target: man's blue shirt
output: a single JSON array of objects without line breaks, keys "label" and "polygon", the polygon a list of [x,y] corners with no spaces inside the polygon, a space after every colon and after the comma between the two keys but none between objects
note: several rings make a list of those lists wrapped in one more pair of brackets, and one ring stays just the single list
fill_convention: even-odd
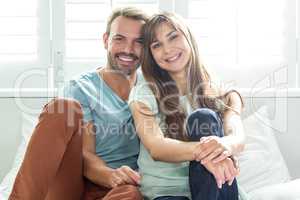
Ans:
[{"label": "man's blue shirt", "polygon": [[108,166],[112,168],[117,168],[123,165],[127,165],[134,169],[137,169],[137,159],[139,151],[139,141],[134,128],[133,119],[127,102],[123,100],[110,88],[96,71],[92,71],[82,75],[75,79],[69,81],[65,86],[63,92],[64,97],[72,98],[80,102],[83,110],[84,117],[84,122],[93,122],[95,128],[96,140],[96,154],[107,163]]}]

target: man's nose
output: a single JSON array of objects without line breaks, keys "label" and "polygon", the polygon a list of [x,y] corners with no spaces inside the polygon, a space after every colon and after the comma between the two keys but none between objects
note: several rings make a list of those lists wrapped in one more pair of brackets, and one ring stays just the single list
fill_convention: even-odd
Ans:
[{"label": "man's nose", "polygon": [[134,51],[134,44],[131,42],[127,42],[124,48],[124,51],[127,53],[133,53]]}]

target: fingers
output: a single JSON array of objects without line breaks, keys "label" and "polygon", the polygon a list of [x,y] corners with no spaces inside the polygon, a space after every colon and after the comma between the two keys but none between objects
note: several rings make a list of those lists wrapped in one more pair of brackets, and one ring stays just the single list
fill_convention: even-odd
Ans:
[{"label": "fingers", "polygon": [[224,172],[225,180],[227,181],[231,179],[232,177],[232,175],[230,171],[228,166],[225,165],[224,168]]},{"label": "fingers", "polygon": [[204,165],[214,176],[216,180],[216,183],[219,189],[221,189],[223,184],[225,184],[225,182],[228,182],[228,185],[232,185],[233,182],[237,174],[237,170],[234,165],[234,162],[229,158],[227,158],[221,162],[217,163],[214,163],[210,162]]},{"label": "fingers", "polygon": [[220,157],[220,153],[221,155],[223,151],[223,149],[219,147],[220,148],[218,148],[210,154],[203,159],[201,160],[201,164],[205,164],[210,161],[215,160],[215,159]]},{"label": "fingers", "polygon": [[223,181],[220,179],[216,179],[217,185],[219,189],[223,189],[222,188]]},{"label": "fingers", "polygon": [[231,178],[233,179],[228,180],[228,184],[230,187],[235,179],[235,177]]},{"label": "fingers", "polygon": [[215,177],[216,175],[216,180],[218,188],[220,189],[222,188],[222,184],[225,183],[225,179],[224,170],[222,166],[218,166],[216,169],[216,173]]},{"label": "fingers", "polygon": [[119,174],[115,171],[116,172],[112,173],[111,182],[111,187],[113,188],[118,186],[121,185],[125,184],[125,183],[122,178],[118,175]]},{"label": "fingers", "polygon": [[222,165],[218,163],[218,164],[209,163],[205,165],[206,169],[212,174],[213,174],[214,177],[216,181],[217,187],[221,189],[222,187],[222,185],[225,181],[224,170]]},{"label": "fingers", "polygon": [[135,185],[139,185],[140,183],[141,177],[139,173],[127,166],[122,166],[124,167],[121,167],[125,174],[133,181]]},{"label": "fingers", "polygon": [[212,153],[217,149],[220,148],[220,144],[217,141],[210,138],[206,138],[208,139],[203,139],[203,140],[199,142],[199,146],[198,144],[195,151],[195,157],[197,161],[203,160],[205,158]]},{"label": "fingers", "polygon": [[121,185],[127,184],[134,185],[138,185],[140,184],[140,180],[141,178],[139,174],[135,171],[130,168],[131,167],[126,166],[122,166],[122,167],[116,169],[112,174],[111,181],[111,185],[113,188],[118,186]]},{"label": "fingers", "polygon": [[195,150],[194,155],[196,161],[201,161],[201,164],[204,164],[210,161],[214,160],[215,163],[219,162],[223,160],[227,157],[231,155],[230,151],[228,151],[221,141],[221,138],[220,138],[216,136],[209,136],[207,137],[202,137],[200,140],[200,141]]},{"label": "fingers", "polygon": [[224,166],[226,177],[227,182],[228,180],[228,184],[229,186],[232,185],[233,182],[238,173],[237,174],[237,169],[235,168],[234,163],[230,158],[227,158],[226,161],[223,166]]},{"label": "fingers", "polygon": [[238,158],[237,160],[235,156],[231,156],[230,158],[232,159],[234,166],[237,172],[237,176],[238,175],[240,170],[239,165]]},{"label": "fingers", "polygon": [[228,184],[231,185],[233,180],[235,177],[234,167],[232,161],[230,162],[228,162],[223,165],[224,166],[225,180],[228,181]]},{"label": "fingers", "polygon": [[[233,164],[234,163],[230,164],[229,168],[230,172],[232,175],[232,176],[236,177],[238,173],[237,172],[236,168],[235,168]],[[231,160],[231,162],[232,162],[232,161]]]},{"label": "fingers", "polygon": [[131,184],[135,184],[135,182],[128,176],[124,170],[125,169],[119,168],[118,168],[116,172],[118,176],[122,179],[124,183]]},{"label": "fingers", "polygon": [[219,171],[218,168],[220,166],[219,162],[218,164],[214,164],[211,162],[208,163],[203,165],[214,177],[216,181],[216,183],[219,189],[220,188],[222,187],[222,181],[223,183],[222,176]]},{"label": "fingers", "polygon": [[217,147],[212,145],[210,146],[205,147],[201,146],[198,150],[198,151],[200,153],[196,154],[196,160],[199,161],[203,160],[209,156],[210,154],[214,152]]},{"label": "fingers", "polygon": [[226,150],[224,151],[223,151],[219,154],[218,155],[211,159],[213,163],[217,163],[223,160],[224,160],[230,156],[231,156],[230,152]]}]

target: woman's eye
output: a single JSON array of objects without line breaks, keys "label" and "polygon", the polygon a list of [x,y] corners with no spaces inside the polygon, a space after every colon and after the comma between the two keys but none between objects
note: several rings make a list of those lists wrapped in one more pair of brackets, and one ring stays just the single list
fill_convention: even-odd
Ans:
[{"label": "woman's eye", "polygon": [[175,34],[170,36],[170,40],[172,40],[178,37],[178,36],[179,35]]},{"label": "woman's eye", "polygon": [[151,46],[153,50],[154,49],[159,48],[160,44],[158,43],[156,43]]}]

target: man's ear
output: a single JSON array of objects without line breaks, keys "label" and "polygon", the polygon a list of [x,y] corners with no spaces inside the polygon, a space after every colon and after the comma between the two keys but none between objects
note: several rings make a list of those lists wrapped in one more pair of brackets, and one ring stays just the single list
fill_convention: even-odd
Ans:
[{"label": "man's ear", "polygon": [[105,32],[103,35],[103,39],[104,47],[107,51],[108,48],[109,36],[109,34]]}]

